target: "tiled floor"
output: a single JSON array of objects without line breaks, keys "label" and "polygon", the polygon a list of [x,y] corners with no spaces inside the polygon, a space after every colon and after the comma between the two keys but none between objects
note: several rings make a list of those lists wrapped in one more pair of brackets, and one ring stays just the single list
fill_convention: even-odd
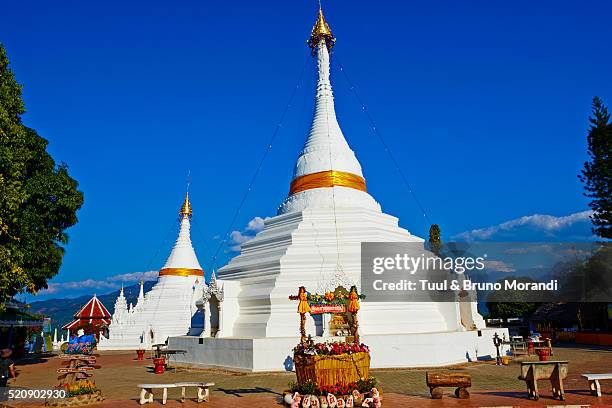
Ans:
[{"label": "tiled floor", "polygon": [[[550,399],[550,385],[540,381],[541,397],[537,402],[526,400],[526,383],[517,379],[519,372],[518,362],[514,361],[507,368],[489,363],[474,363],[451,367],[446,369],[466,371],[472,375],[471,399],[459,400],[452,395],[450,387],[442,400],[431,400],[425,383],[425,369],[373,370],[372,374],[380,380],[384,396],[384,407],[544,406],[572,405],[577,406],[612,406],[612,381],[602,382],[604,395],[600,398],[591,396],[587,389],[587,382],[579,375],[588,372],[612,372],[612,350],[600,348],[556,348],[552,359],[570,360],[570,374],[564,383],[566,390],[566,402]],[[289,381],[295,380],[295,373],[262,373],[252,374],[232,372],[221,370],[193,370],[183,369],[171,370],[161,375],[153,374],[150,360],[136,361],[134,352],[107,352],[100,355],[98,361],[102,368],[95,371],[94,379],[106,398],[105,402],[95,407],[136,407],[138,394],[137,383],[172,383],[182,381],[211,381],[217,384],[213,387],[211,401],[203,405],[189,400],[183,404],[177,401],[179,391],[175,389],[169,392],[168,407],[280,407],[280,398]],[[58,384],[56,370],[60,365],[58,358],[32,360],[18,366],[19,376],[14,386],[33,388],[49,388]],[[43,405],[39,403],[12,403],[12,405],[32,407]],[[146,406],[161,406],[160,394],[154,403]],[[193,398],[196,390],[191,390]]]}]

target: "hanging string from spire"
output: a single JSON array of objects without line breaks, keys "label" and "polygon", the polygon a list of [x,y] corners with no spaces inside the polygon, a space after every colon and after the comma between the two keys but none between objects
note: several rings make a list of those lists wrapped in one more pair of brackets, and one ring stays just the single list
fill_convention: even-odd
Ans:
[{"label": "hanging string from spire", "polygon": [[337,52],[335,55],[335,59],[338,63],[339,68],[347,82],[352,92],[361,108],[362,111],[366,116],[373,132],[378,138],[383,146],[385,151],[394,165],[405,185],[408,189],[429,227],[432,223],[425,209],[402,169],[392,153],[387,143],[379,131],[373,118],[366,107],[366,106],[353,83],[350,79],[346,70],[338,57]]},{"label": "hanging string from spire", "polygon": [[217,257],[221,248],[225,245],[246,200],[252,189],[255,182],[266,159],[275,141],[284,121],[286,115],[292,105],[295,96],[299,88],[307,66],[311,58],[307,56],[299,74],[298,79],[291,93],[288,101],[283,110],[281,115],[264,152],[249,183],[225,233],[214,254],[212,262],[215,269],[217,266]]},{"label": "hanging string from spire", "polygon": [[[205,249],[207,253],[205,255],[207,259],[211,259],[213,254],[204,234],[203,234],[197,221],[195,218],[191,220],[191,226],[195,225],[197,231],[204,245]],[[190,169],[188,169],[186,180],[186,190],[188,195],[190,191],[190,187],[192,183],[192,178]],[[205,270],[208,270],[212,269],[212,264],[209,264]]]},{"label": "hanging string from spire", "polygon": [[213,252],[211,248],[206,239],[206,237],[203,233],[198,221],[197,222],[197,218],[194,218],[191,225],[195,226],[195,229],[198,235],[204,245],[205,253],[205,259],[208,259],[206,267],[204,270],[207,271],[214,269],[214,265],[212,263]]},{"label": "hanging string from spire", "polygon": [[164,248],[165,247],[169,239],[171,232],[173,232],[176,228],[176,223],[175,220],[167,231],[163,240],[148,263],[145,269],[149,271],[152,266],[153,263],[156,259],[160,253],[163,247]]}]

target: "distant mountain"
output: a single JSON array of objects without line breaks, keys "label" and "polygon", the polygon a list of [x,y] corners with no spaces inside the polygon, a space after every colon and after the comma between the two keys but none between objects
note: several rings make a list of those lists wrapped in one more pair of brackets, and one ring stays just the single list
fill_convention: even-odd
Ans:
[{"label": "distant mountain", "polygon": [[[58,331],[63,325],[72,321],[74,314],[78,312],[91,298],[93,295],[86,295],[74,298],[57,299],[59,298],[31,302],[29,312],[39,313],[51,318],[51,324],[52,328],[58,327]],[[98,299],[101,301],[111,314],[113,314],[116,299],[121,291],[118,290],[104,295],[97,295]],[[139,292],[140,284],[135,284],[130,286],[124,287],[124,292],[128,305],[131,301],[135,305]],[[149,291],[156,282],[154,281],[144,281],[144,288],[145,292]]]}]

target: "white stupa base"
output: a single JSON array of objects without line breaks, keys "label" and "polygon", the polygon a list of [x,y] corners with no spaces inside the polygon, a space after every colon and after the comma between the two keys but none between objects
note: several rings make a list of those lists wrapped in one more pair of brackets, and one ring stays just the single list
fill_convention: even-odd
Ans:
[{"label": "white stupa base", "polygon": [[[443,366],[496,357],[496,350],[493,344],[493,335],[497,332],[499,336],[509,338],[508,330],[504,328],[488,328],[478,331],[375,335],[363,335],[360,340],[371,348],[371,368],[430,367]],[[180,336],[169,338],[169,349],[186,350],[185,354],[173,356],[173,364],[189,367],[215,367],[256,372],[267,371],[293,371],[292,349],[299,341],[299,337],[255,338],[201,338],[193,336]],[[315,337],[316,342],[324,339]]]},{"label": "white stupa base", "polygon": [[120,342],[116,341],[112,341],[101,345],[97,345],[97,349],[100,351],[119,351],[145,349],[151,347],[146,347],[142,344],[135,341],[134,342],[126,341]]}]

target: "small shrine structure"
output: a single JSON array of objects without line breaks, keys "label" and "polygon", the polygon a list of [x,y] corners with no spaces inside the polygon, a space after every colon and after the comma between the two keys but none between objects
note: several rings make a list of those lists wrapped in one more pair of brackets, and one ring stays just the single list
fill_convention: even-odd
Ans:
[{"label": "small shrine structure", "polygon": [[107,328],[111,321],[111,315],[102,302],[94,295],[74,316],[74,320],[61,328],[64,330],[71,330],[75,332],[80,329],[83,329],[85,333],[97,335],[101,332],[105,333],[107,332]]}]

